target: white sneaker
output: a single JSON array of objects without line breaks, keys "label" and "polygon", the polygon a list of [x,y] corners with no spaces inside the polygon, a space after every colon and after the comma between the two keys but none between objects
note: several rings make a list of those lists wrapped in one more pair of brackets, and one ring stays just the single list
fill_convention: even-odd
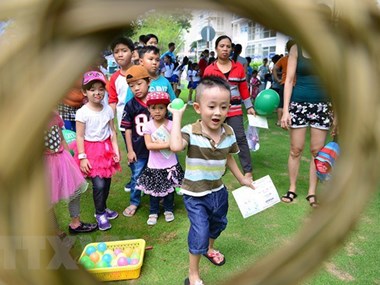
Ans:
[{"label": "white sneaker", "polygon": [[165,219],[166,222],[170,222],[174,220],[175,218],[173,213],[169,211],[165,211],[164,213]]},{"label": "white sneaker", "polygon": [[186,103],[189,105],[193,105],[193,101],[190,100]]},{"label": "white sneaker", "polygon": [[152,226],[156,224],[157,222],[158,215],[156,214],[150,214],[148,220],[147,219],[147,224]]}]

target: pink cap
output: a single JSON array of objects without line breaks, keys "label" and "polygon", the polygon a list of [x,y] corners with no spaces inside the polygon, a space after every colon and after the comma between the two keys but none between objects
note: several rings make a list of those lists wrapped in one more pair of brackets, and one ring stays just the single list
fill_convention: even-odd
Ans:
[{"label": "pink cap", "polygon": [[83,81],[82,84],[85,85],[89,84],[90,82],[97,81],[103,82],[106,86],[107,83],[105,77],[102,72],[96,71],[89,71],[85,73],[83,77]]}]

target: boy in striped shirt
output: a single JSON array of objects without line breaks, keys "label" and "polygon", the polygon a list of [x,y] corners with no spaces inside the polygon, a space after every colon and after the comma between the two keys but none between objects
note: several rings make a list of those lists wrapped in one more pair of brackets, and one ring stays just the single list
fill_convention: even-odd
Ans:
[{"label": "boy in striped shirt", "polygon": [[196,101],[193,106],[195,111],[200,115],[201,119],[194,123],[184,126],[181,131],[181,120],[186,107],[179,110],[172,109],[169,104],[169,110],[173,115],[173,124],[170,141],[171,150],[175,152],[181,151],[187,147],[185,175],[181,189],[190,224],[188,236],[189,256],[190,261],[189,270],[189,278],[185,278],[185,284],[203,284],[199,272],[199,262],[202,254],[215,265],[220,266],[226,262],[225,257],[214,248],[214,241],[227,226],[228,192],[221,179],[227,165],[241,185],[245,185],[253,188],[252,178],[244,176],[238,167],[233,155],[239,152],[234,132],[231,127],[224,123],[230,106],[230,99],[231,93],[229,85],[224,79],[217,77],[204,77],[197,88]]}]

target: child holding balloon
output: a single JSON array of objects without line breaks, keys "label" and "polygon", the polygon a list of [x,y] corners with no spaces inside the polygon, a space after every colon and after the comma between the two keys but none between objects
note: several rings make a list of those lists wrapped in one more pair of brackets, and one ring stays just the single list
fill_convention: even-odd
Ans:
[{"label": "child holding balloon", "polygon": [[[69,227],[69,232],[73,234],[91,232],[97,229],[97,224],[85,223],[80,220],[80,194],[87,190],[88,184],[84,178],[70,153],[66,142],[63,138],[62,130],[64,123],[62,119],[57,112],[53,112],[51,118],[45,131],[45,164],[47,177],[50,190],[50,202],[52,206],[60,201],[68,201],[68,207],[71,220]],[[53,207],[50,209],[53,219],[54,226],[59,237],[63,239],[66,234],[58,229],[58,225]]]},{"label": "child holding balloon", "polygon": [[219,77],[204,77],[197,88],[196,101],[193,105],[196,112],[200,114],[201,120],[185,126],[181,129],[181,122],[185,107],[178,109],[171,105],[167,108],[173,115],[173,123],[170,140],[170,147],[173,152],[179,152],[187,147],[185,176],[181,187],[181,191],[190,222],[190,227],[188,235],[189,257],[189,277],[185,279],[185,284],[204,284],[200,278],[199,264],[202,254],[215,265],[220,266],[224,264],[226,260],[223,254],[214,248],[214,242],[227,226],[228,192],[221,178],[225,172],[225,166],[229,168],[240,184],[253,188],[252,178],[242,174],[233,156],[239,151],[234,132],[230,126],[224,123],[229,110],[231,91],[227,81]]},{"label": "child holding balloon", "polygon": [[89,71],[84,74],[82,85],[82,91],[89,101],[76,112],[77,145],[75,150],[75,158],[83,174],[91,179],[93,186],[93,198],[96,212],[95,216],[100,230],[107,230],[111,228],[110,220],[117,218],[119,213],[106,207],[110,189],[112,175],[121,169],[119,162],[120,158],[119,151],[114,123],[114,112],[110,106],[102,103],[105,93],[106,80],[103,74],[97,71]]},{"label": "child holding balloon", "polygon": [[173,212],[174,206],[174,188],[181,185],[183,177],[183,171],[174,153],[170,151],[170,147],[169,140],[172,123],[168,118],[167,106],[170,102],[169,93],[156,91],[148,93],[146,102],[152,119],[146,123],[142,129],[144,136],[146,146],[149,151],[149,157],[147,166],[142,173],[137,182],[136,188],[142,190],[146,194],[150,195],[150,213],[147,225],[156,225],[159,212],[159,202],[163,197],[164,214],[166,223],[174,220],[174,216]]}]

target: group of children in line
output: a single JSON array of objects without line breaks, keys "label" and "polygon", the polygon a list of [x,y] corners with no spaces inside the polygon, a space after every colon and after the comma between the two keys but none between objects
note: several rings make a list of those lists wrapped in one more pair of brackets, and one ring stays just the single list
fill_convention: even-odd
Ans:
[{"label": "group of children in line", "polygon": [[[217,266],[225,264],[225,257],[214,248],[214,241],[227,226],[228,192],[221,179],[227,165],[240,184],[253,188],[252,177],[243,176],[233,156],[240,151],[232,128],[225,123],[230,105],[231,90],[228,82],[219,77],[206,77],[199,81],[196,88],[196,96],[193,108],[200,116],[200,120],[180,128],[186,105],[178,111],[170,107],[170,102],[176,98],[170,83],[158,71],[160,59],[158,47],[148,45],[139,49],[139,65],[133,65],[131,61],[134,47],[130,39],[122,37],[115,40],[111,45],[115,59],[121,68],[111,76],[109,84],[101,72],[89,71],[84,74],[82,82],[82,91],[88,102],[78,110],[76,116],[76,143],[74,147],[74,158],[68,153],[62,134],[63,122],[56,113],[48,128],[56,139],[52,146],[50,137],[46,137],[46,153],[47,167],[51,184],[51,199],[52,205],[62,199],[76,201],[77,209],[72,215],[73,220],[69,227],[71,233],[90,232],[97,229],[105,231],[111,228],[110,220],[118,218],[118,213],[107,206],[112,176],[121,169],[120,164],[121,157],[117,141],[117,132],[114,125],[115,113],[127,150],[128,164],[131,170],[130,197],[130,205],[123,210],[123,215],[129,217],[135,214],[141,202],[141,191],[150,196],[150,211],[147,224],[153,226],[158,222],[160,200],[163,199],[164,215],[166,223],[174,220],[174,197],[175,187],[180,187],[190,223],[188,239],[190,264],[189,277],[185,280],[185,284],[202,284],[199,272],[199,261],[202,254]],[[96,224],[81,222],[79,218],[79,203],[77,197],[87,189],[87,183],[84,177],[89,178],[92,182]],[[187,148],[185,172],[183,171],[175,153]],[[102,103],[108,86],[109,105]],[[56,183],[60,180],[71,182],[66,188]],[[168,120],[170,111],[173,120]],[[55,165],[58,169],[51,169],[51,165]]]}]

